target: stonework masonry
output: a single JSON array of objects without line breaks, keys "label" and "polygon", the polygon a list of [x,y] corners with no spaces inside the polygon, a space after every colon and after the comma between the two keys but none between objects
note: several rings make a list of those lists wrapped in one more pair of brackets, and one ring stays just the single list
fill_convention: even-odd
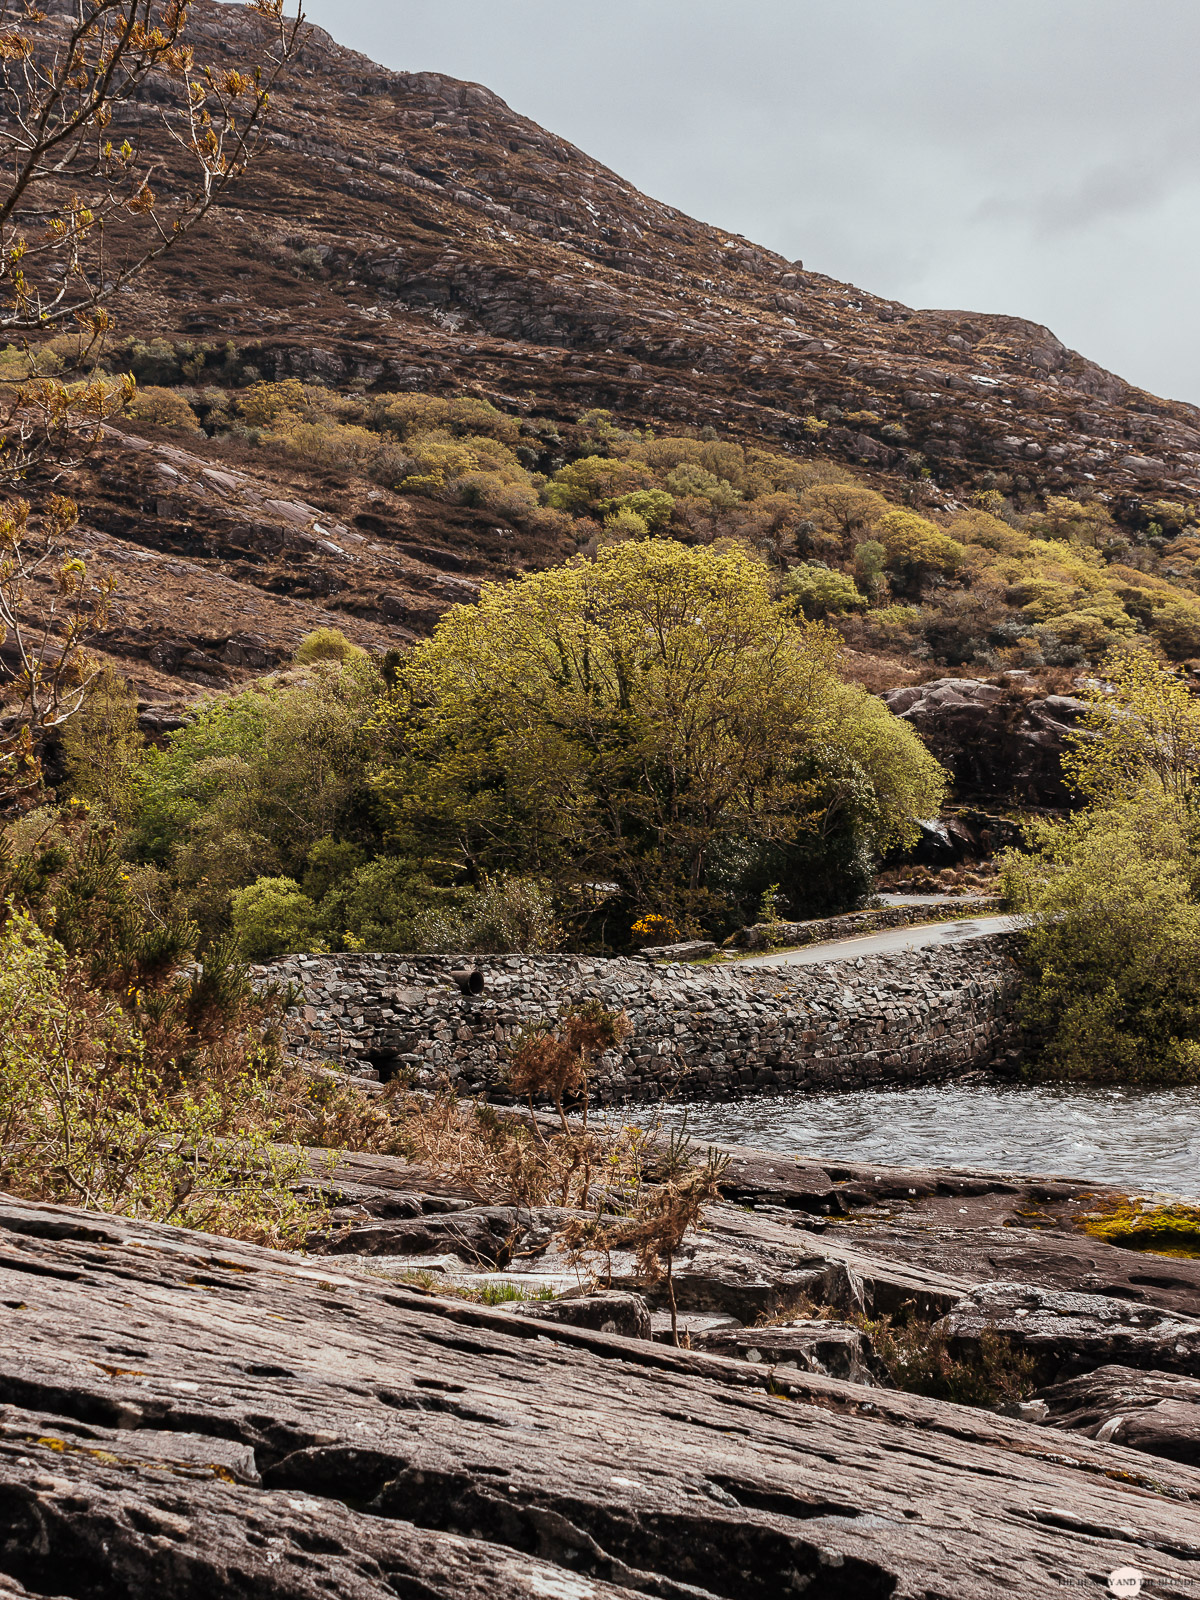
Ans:
[{"label": "stonework masonry", "polygon": [[815,965],[765,969],[655,966],[643,960],[563,956],[484,956],[474,961],[486,978],[482,995],[463,994],[450,976],[467,958],[360,953],[286,958],[258,970],[260,978],[290,981],[304,998],[289,1012],[288,1041],[293,1052],[313,1063],[386,1080],[401,1073],[416,1086],[503,1098],[507,1047],[519,1031],[555,1017],[573,1000],[593,998],[628,1014],[632,1029],[620,1048],[607,1053],[593,1077],[593,1099],[602,1104],[680,1099],[734,1098],[779,1089],[825,1089],[934,1082],[991,1064],[1014,1040],[1013,1004],[1021,980],[1009,933],[960,944]]}]

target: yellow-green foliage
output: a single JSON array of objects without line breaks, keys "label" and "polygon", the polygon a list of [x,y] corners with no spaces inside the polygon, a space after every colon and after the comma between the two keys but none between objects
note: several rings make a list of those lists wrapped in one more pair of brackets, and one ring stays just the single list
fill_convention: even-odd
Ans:
[{"label": "yellow-green foliage", "polygon": [[814,625],[799,624],[772,597],[768,571],[740,548],[689,548],[666,538],[602,544],[594,562],[576,562],[505,585],[485,585],[478,606],[453,608],[404,666],[387,720],[394,753],[378,781],[403,837],[444,837],[489,868],[535,869],[564,883],[578,883],[581,872],[625,884],[636,914],[651,910],[684,921],[714,902],[705,874],[714,839],[729,836],[783,846],[807,826],[819,832],[848,800],[877,844],[902,840],[942,795],[943,775],[908,729],[873,699],[837,681],[835,636]]},{"label": "yellow-green foliage", "polygon": [[547,487],[547,500],[554,508],[576,515],[609,513],[620,498],[637,491],[650,489],[654,483],[653,475],[646,466],[613,458],[586,456],[561,470]]},{"label": "yellow-green foliage", "polygon": [[295,653],[295,659],[298,664],[306,665],[321,661],[332,662],[344,662],[354,657],[362,657],[366,654],[360,647],[355,645],[337,628],[323,627],[312,631],[302,640]]},{"label": "yellow-green foliage", "polygon": [[1200,1208],[1183,1205],[1158,1206],[1137,1204],[1131,1202],[1101,1216],[1084,1218],[1083,1227],[1088,1234],[1125,1248],[1161,1255],[1188,1258],[1200,1258]]},{"label": "yellow-green foliage", "polygon": [[[75,925],[74,954],[46,932],[28,911],[6,911],[0,929],[0,1189],[22,1196],[182,1224],[275,1244],[297,1245],[316,1220],[315,1212],[288,1187],[308,1166],[301,1152],[280,1147],[287,1115],[277,1096],[283,1074],[273,1051],[259,1042],[255,1007],[241,1001],[226,969],[216,980],[204,968],[191,980],[153,974],[154,929],[141,927],[132,902],[121,909],[100,889],[94,908]],[[129,963],[134,982],[117,981],[124,953],[104,948],[107,916],[114,908],[137,953]],[[84,886],[96,891],[95,851],[79,859]],[[107,968],[108,983],[102,988],[94,972]]]},{"label": "yellow-green foliage", "polygon": [[372,426],[388,431],[406,440],[415,435],[443,431],[453,434],[486,435],[502,443],[515,443],[521,434],[519,420],[502,412],[485,400],[475,397],[443,398],[416,394],[380,395],[371,403],[368,414]]},{"label": "yellow-green foliage", "polygon": [[1134,791],[1111,789],[1109,798],[1065,823],[1036,823],[1030,830],[1031,852],[1009,855],[1004,864],[1004,888],[1010,903],[1030,916],[1025,955],[1031,973],[1022,995],[1023,1020],[1042,1040],[1036,1073],[1047,1077],[1125,1082],[1192,1081],[1200,1080],[1200,909],[1192,893],[1197,869],[1187,818],[1170,795],[1148,782]]},{"label": "yellow-green foliage", "polygon": [[162,387],[149,386],[138,389],[127,407],[128,415],[134,420],[195,434],[202,432],[198,419],[190,404],[177,390]]},{"label": "yellow-green foliage", "polygon": [[873,534],[884,546],[889,567],[904,571],[924,568],[949,573],[959,567],[964,555],[964,549],[935,524],[912,512],[897,508],[890,510],[874,525]]},{"label": "yellow-green foliage", "polygon": [[816,619],[858,611],[865,611],[868,603],[866,598],[857,588],[852,578],[840,572],[810,564],[801,563],[791,568],[784,583],[784,593],[796,601],[807,618]]},{"label": "yellow-green foliage", "polygon": [[[1151,643],[1171,660],[1200,656],[1200,530],[1195,506],[1168,500],[1146,506],[1150,529],[1171,535],[1169,579],[1153,571],[1162,539],[1139,553],[1102,502],[1050,495],[1041,508],[1019,510],[992,489],[949,516],[918,511],[919,490],[900,506],[833,461],[776,452],[726,439],[623,428],[608,410],[586,411],[573,426],[523,421],[477,395],[447,397],[423,394],[340,395],[321,386],[288,379],[255,384],[231,398],[242,433],[318,472],[358,472],[399,493],[485,509],[502,519],[596,548],[597,523],[606,523],[608,538],[645,538],[638,517],[649,534],[705,543],[736,539],[783,569],[814,558],[857,583],[870,609],[896,600],[918,609],[918,626],[898,631],[893,617],[859,616],[858,605],[823,607],[848,637],[957,663],[979,658],[989,666],[1093,663],[1120,643]],[[134,404],[147,419],[185,428],[198,426],[184,398],[167,390],[144,390]],[[14,351],[0,356],[0,377],[29,363]],[[206,427],[227,418],[206,399]],[[879,414],[861,411],[855,425],[874,428]],[[818,448],[825,423],[809,418],[816,430],[806,448]],[[550,447],[566,464],[545,464]],[[861,549],[883,552],[863,565]]]},{"label": "yellow-green foliage", "polygon": [[62,736],[66,789],[78,799],[100,805],[113,819],[124,820],[132,802],[132,772],[144,742],[138,726],[136,694],[109,666],[92,681],[80,711],[64,725]]},{"label": "yellow-green foliage", "polygon": [[1131,801],[1144,794],[1164,796],[1180,826],[1187,824],[1193,811],[1200,768],[1200,704],[1179,677],[1144,650],[1120,649],[1104,659],[1102,681],[1083,691],[1091,707],[1063,762],[1064,773],[1082,795],[1097,806],[1112,806]]},{"label": "yellow-green foliage", "polygon": [[296,422],[284,426],[272,437],[287,453],[299,459],[305,466],[322,470],[343,469],[368,464],[378,451],[379,443],[377,436],[365,428],[332,422]]},{"label": "yellow-green foliage", "polygon": [[233,893],[231,901],[233,931],[245,956],[251,960],[264,961],[285,954],[309,951],[314,948],[318,920],[316,905],[302,890],[295,880],[284,877],[263,877]]}]

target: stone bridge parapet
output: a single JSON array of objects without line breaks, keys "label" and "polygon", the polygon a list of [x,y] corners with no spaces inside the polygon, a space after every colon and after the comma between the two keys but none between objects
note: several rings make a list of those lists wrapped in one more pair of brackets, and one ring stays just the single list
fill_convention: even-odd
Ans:
[{"label": "stone bridge parapet", "polygon": [[[474,958],[358,953],[287,957],[259,970],[260,976],[292,981],[304,999],[288,1013],[288,1043],[293,1052],[311,1062],[383,1079],[402,1074],[415,1086],[503,1097],[508,1045],[519,1031],[555,1017],[573,1000],[593,998],[628,1014],[632,1027],[622,1046],[606,1055],[593,1076],[593,1100],[600,1104],[730,1098],[783,1089],[819,1090],[936,1082],[1001,1059],[1014,1037],[1013,1011],[1020,980],[1010,933],[954,945],[782,968],[655,966],[640,959],[505,955]],[[468,961],[482,970],[486,985],[480,995],[463,994],[450,975]]]}]

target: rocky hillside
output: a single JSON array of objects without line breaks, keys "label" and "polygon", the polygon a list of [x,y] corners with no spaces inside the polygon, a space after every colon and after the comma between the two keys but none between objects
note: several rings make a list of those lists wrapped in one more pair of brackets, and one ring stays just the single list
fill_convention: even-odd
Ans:
[{"label": "rocky hillside", "polygon": [[[1200,500],[1200,410],[1141,392],[1062,346],[1048,329],[1007,317],[914,311],[804,268],[645,197],[582,153],[514,112],[485,88],[429,73],[388,72],[315,29],[273,101],[270,132],[234,199],[117,303],[112,365],[133,368],[144,390],[189,394],[184,421],[152,403],[77,474],[73,488],[87,512],[82,538],[99,572],[118,577],[118,599],[104,647],[138,683],[147,709],[232,683],[287,657],[306,631],[332,622],[376,650],[421,636],[448,604],[472,597],[481,581],[561,561],[586,542],[588,530],[470,496],[430,494],[428,467],[404,467],[422,494],[355,460],[264,450],[236,401],[256,384],[294,384],[359,403],[354,425],[371,395],[476,396],[514,419],[506,457],[527,496],[576,456],[596,449],[575,421],[598,408],[611,412],[625,440],[684,433],[771,452],[767,490],[793,489],[779,463],[801,466],[815,485],[852,472],[859,483],[950,527],[953,538],[999,554],[986,575],[942,569],[870,590],[873,613],[847,630],[854,674],[877,689],[936,675],[936,668],[1073,668],[1137,631],[1179,659],[1200,655],[1195,501]],[[1121,568],[1100,575],[952,522],[981,493],[1023,528],[1054,498],[1101,508],[1081,538]],[[261,22],[240,7],[196,0],[196,53],[216,65],[254,58]],[[852,573],[855,539],[876,537],[869,527],[807,551]],[[153,148],[158,110],[150,98],[126,114]],[[744,535],[740,525],[697,531],[683,520],[675,536]],[[185,182],[165,144],[163,187]],[[1068,538],[1060,518],[1034,538]]]},{"label": "rocky hillside", "polygon": [[[761,438],[806,443],[804,416],[837,408],[821,447],[844,460],[895,473],[918,451],[950,493],[999,471],[1055,492],[1092,484],[1116,495],[1173,494],[1189,499],[1200,486],[1200,410],[1150,396],[1064,347],[1048,329],[1015,318],[948,311],[918,312],[810,270],[651,200],[573,147],[512,111],[488,89],[430,73],[390,73],[314,29],[298,66],[274,101],[270,140],[233,207],[171,260],[124,314],[124,325],[248,352],[264,376],[435,390],[468,387],[562,415],[602,405],[633,419],[711,424]],[[205,0],[194,9],[212,59],[244,52],[255,21],[237,9]]]}]

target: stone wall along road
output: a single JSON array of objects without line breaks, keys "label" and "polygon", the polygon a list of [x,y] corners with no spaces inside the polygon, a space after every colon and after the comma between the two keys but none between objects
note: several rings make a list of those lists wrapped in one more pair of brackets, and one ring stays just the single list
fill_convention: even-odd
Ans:
[{"label": "stone wall along road", "polygon": [[1008,935],[962,945],[763,972],[572,956],[486,956],[477,960],[485,985],[481,995],[463,994],[450,976],[464,957],[363,954],[288,957],[258,971],[260,976],[293,982],[304,998],[289,1014],[288,1043],[303,1059],[384,1080],[402,1074],[415,1086],[503,1097],[508,1045],[520,1030],[554,1018],[573,1000],[593,998],[628,1014],[632,1029],[620,1048],[606,1054],[593,1078],[593,1097],[600,1104],[736,1097],[779,1089],[822,1089],[940,1081],[994,1061],[1010,1046],[1019,974]]}]

